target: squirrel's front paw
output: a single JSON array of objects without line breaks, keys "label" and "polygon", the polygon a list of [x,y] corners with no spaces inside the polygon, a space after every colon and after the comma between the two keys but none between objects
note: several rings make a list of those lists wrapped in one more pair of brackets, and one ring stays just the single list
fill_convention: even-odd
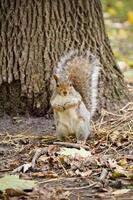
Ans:
[{"label": "squirrel's front paw", "polygon": [[56,111],[63,112],[64,111],[64,107],[59,105],[56,105],[52,108],[55,109]]},{"label": "squirrel's front paw", "polygon": [[67,109],[77,106],[77,103],[70,103],[68,102],[64,104],[64,108]]}]

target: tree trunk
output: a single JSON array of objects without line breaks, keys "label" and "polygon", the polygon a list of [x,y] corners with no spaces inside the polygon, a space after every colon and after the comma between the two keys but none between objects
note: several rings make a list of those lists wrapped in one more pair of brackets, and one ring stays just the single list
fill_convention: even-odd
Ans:
[{"label": "tree trunk", "polygon": [[50,79],[52,72],[52,68],[57,64],[59,57],[67,52],[71,49],[78,49],[83,50],[88,49],[99,56],[102,64],[102,73],[100,78],[99,91],[99,110],[102,108],[106,108],[109,110],[121,105],[127,101],[129,97],[128,91],[124,82],[122,74],[116,64],[105,30],[101,5],[100,0],[1,0],[0,3],[0,79],[0,113],[16,114],[18,113],[23,114],[27,113],[39,115],[45,114],[49,107],[50,89]]}]

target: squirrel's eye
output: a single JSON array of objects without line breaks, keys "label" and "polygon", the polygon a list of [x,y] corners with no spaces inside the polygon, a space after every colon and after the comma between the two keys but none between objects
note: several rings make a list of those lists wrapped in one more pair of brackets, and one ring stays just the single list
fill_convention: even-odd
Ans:
[{"label": "squirrel's eye", "polygon": [[72,85],[72,83],[70,83],[70,88]]},{"label": "squirrel's eye", "polygon": [[59,83],[57,83],[57,87],[59,87]]}]

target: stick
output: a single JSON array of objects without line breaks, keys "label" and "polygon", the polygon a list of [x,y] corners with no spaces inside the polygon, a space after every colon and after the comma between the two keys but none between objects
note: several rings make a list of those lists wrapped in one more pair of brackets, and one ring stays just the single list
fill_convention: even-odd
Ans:
[{"label": "stick", "polygon": [[32,163],[32,168],[36,167],[35,166],[36,160],[42,155],[47,153],[48,152],[48,148],[46,147],[42,149],[40,149],[40,148],[36,150],[36,151],[31,163]]},{"label": "stick", "polygon": [[60,142],[54,142],[53,144],[62,146],[71,147],[75,148],[80,149],[81,147],[87,150],[91,150],[89,149],[91,148],[86,145],[84,145],[76,143]]},{"label": "stick", "polygon": [[76,190],[87,189],[97,184],[96,182],[89,185],[80,187],[73,187],[63,188],[63,190]]},{"label": "stick", "polygon": [[106,170],[105,167],[102,171],[99,179],[102,181],[105,179],[108,174],[107,168]]},{"label": "stick", "polygon": [[61,166],[66,176],[68,176],[68,172],[67,171],[61,162],[59,158],[57,158],[57,159]]},{"label": "stick", "polygon": [[41,185],[40,184],[52,182],[57,181],[66,180],[64,181],[72,180],[73,181],[77,179],[75,177],[71,178],[61,177],[57,178],[54,178],[46,180],[40,181],[42,182],[38,182],[35,184],[39,185],[37,184]]}]

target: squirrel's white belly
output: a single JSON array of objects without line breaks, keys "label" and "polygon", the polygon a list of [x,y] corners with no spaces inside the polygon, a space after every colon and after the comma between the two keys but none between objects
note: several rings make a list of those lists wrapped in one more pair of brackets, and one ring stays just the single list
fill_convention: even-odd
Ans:
[{"label": "squirrel's white belly", "polygon": [[68,129],[69,133],[74,134],[76,130],[76,123],[78,119],[78,117],[77,113],[76,108],[72,108],[70,109],[63,111],[65,112],[60,112],[58,113],[59,117],[59,121]]}]

